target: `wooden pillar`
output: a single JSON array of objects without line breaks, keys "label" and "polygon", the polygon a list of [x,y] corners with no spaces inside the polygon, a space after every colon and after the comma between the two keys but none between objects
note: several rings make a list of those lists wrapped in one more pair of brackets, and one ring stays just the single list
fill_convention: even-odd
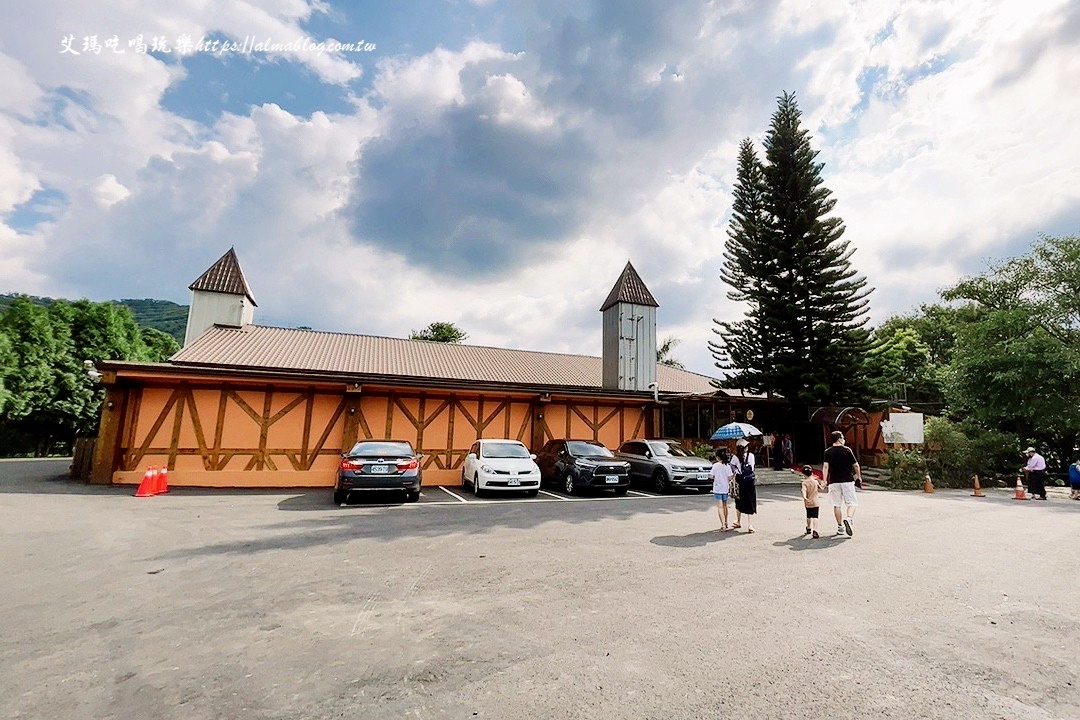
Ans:
[{"label": "wooden pillar", "polygon": [[[90,480],[94,484],[111,484],[113,473],[118,467],[118,454],[127,397],[127,391],[115,385],[107,385],[105,396],[102,405],[98,437],[95,443]],[[105,380],[115,380],[115,373],[106,373]]]}]

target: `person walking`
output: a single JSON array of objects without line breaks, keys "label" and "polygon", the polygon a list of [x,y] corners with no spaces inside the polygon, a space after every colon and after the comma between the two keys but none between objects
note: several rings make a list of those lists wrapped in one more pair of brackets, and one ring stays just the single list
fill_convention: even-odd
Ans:
[{"label": "person walking", "polygon": [[805,508],[806,520],[805,535],[811,535],[815,539],[820,538],[817,529],[819,514],[819,508],[818,493],[821,488],[819,479],[814,476],[813,469],[810,465],[803,465],[801,472],[801,490]]},{"label": "person walking", "polygon": [[1080,500],[1080,459],[1077,459],[1069,468],[1069,477],[1071,489],[1071,499]]},{"label": "person walking", "polygon": [[747,533],[755,533],[752,523],[752,516],[756,514],[757,505],[756,490],[755,459],[748,447],[749,443],[744,439],[739,439],[736,444],[736,454],[731,458],[730,465],[733,475],[733,482],[737,487],[735,501],[736,519],[732,527],[736,529],[741,528],[742,516],[747,515]]},{"label": "person walking", "polygon": [[730,494],[730,486],[732,478],[732,472],[729,462],[729,453],[725,450],[720,450],[714,457],[714,463],[710,472],[713,483],[713,493],[716,504],[722,532],[730,529],[728,522],[728,501]]},{"label": "person walking", "polygon": [[861,468],[852,450],[847,446],[843,433],[838,430],[831,433],[832,445],[825,450],[822,469],[823,479],[828,486],[829,496],[833,506],[834,516],[837,522],[837,535],[853,537],[853,518],[858,505],[855,488],[855,480],[861,481]]},{"label": "person walking", "polygon": [[1027,465],[1020,469],[1027,475],[1029,492],[1032,500],[1037,498],[1046,501],[1047,499],[1045,483],[1046,473],[1046,463],[1044,458],[1038,453],[1034,447],[1028,447],[1025,451],[1029,457]]}]

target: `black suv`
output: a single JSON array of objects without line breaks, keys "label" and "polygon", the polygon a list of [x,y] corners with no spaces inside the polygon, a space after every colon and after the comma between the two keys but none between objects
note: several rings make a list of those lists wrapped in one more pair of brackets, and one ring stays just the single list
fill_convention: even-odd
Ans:
[{"label": "black suv", "polygon": [[618,495],[624,495],[629,487],[629,463],[615,458],[612,452],[601,443],[593,440],[551,440],[537,454],[536,462],[540,469],[542,482],[556,483],[567,493],[573,495],[586,488],[612,489]]}]

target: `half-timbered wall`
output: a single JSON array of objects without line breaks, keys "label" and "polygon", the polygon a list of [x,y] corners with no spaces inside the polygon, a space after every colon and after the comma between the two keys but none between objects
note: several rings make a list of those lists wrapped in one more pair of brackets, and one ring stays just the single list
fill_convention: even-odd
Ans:
[{"label": "half-timbered wall", "polygon": [[108,412],[120,413],[111,481],[119,483],[137,483],[148,466],[169,467],[171,485],[226,487],[328,487],[333,485],[340,454],[361,438],[387,438],[410,441],[423,454],[424,484],[457,484],[467,450],[477,438],[517,438],[536,451],[548,439],[568,437],[600,440],[610,447],[647,432],[645,404],[582,399],[542,401],[537,395],[473,394],[421,391],[407,388],[357,389],[293,385],[214,384],[202,382],[126,384],[111,391]]}]

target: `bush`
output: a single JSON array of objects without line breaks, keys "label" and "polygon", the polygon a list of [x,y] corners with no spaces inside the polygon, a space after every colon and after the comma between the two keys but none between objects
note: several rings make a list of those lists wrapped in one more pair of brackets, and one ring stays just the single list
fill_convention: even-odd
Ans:
[{"label": "bush", "polygon": [[971,487],[973,473],[978,473],[981,478],[1011,477],[1015,475],[1018,459],[1019,439],[1013,435],[985,429],[969,421],[956,423],[940,416],[927,419],[925,426],[925,442],[923,452],[928,470],[935,483],[943,487]]},{"label": "bush", "polygon": [[692,449],[692,453],[697,456],[711,461],[717,450],[711,444],[705,443],[697,443]]},{"label": "bush", "polygon": [[917,450],[895,449],[889,451],[886,460],[886,466],[890,471],[887,477],[883,476],[879,481],[881,485],[897,489],[922,489],[926,473],[926,461],[921,452]]}]

